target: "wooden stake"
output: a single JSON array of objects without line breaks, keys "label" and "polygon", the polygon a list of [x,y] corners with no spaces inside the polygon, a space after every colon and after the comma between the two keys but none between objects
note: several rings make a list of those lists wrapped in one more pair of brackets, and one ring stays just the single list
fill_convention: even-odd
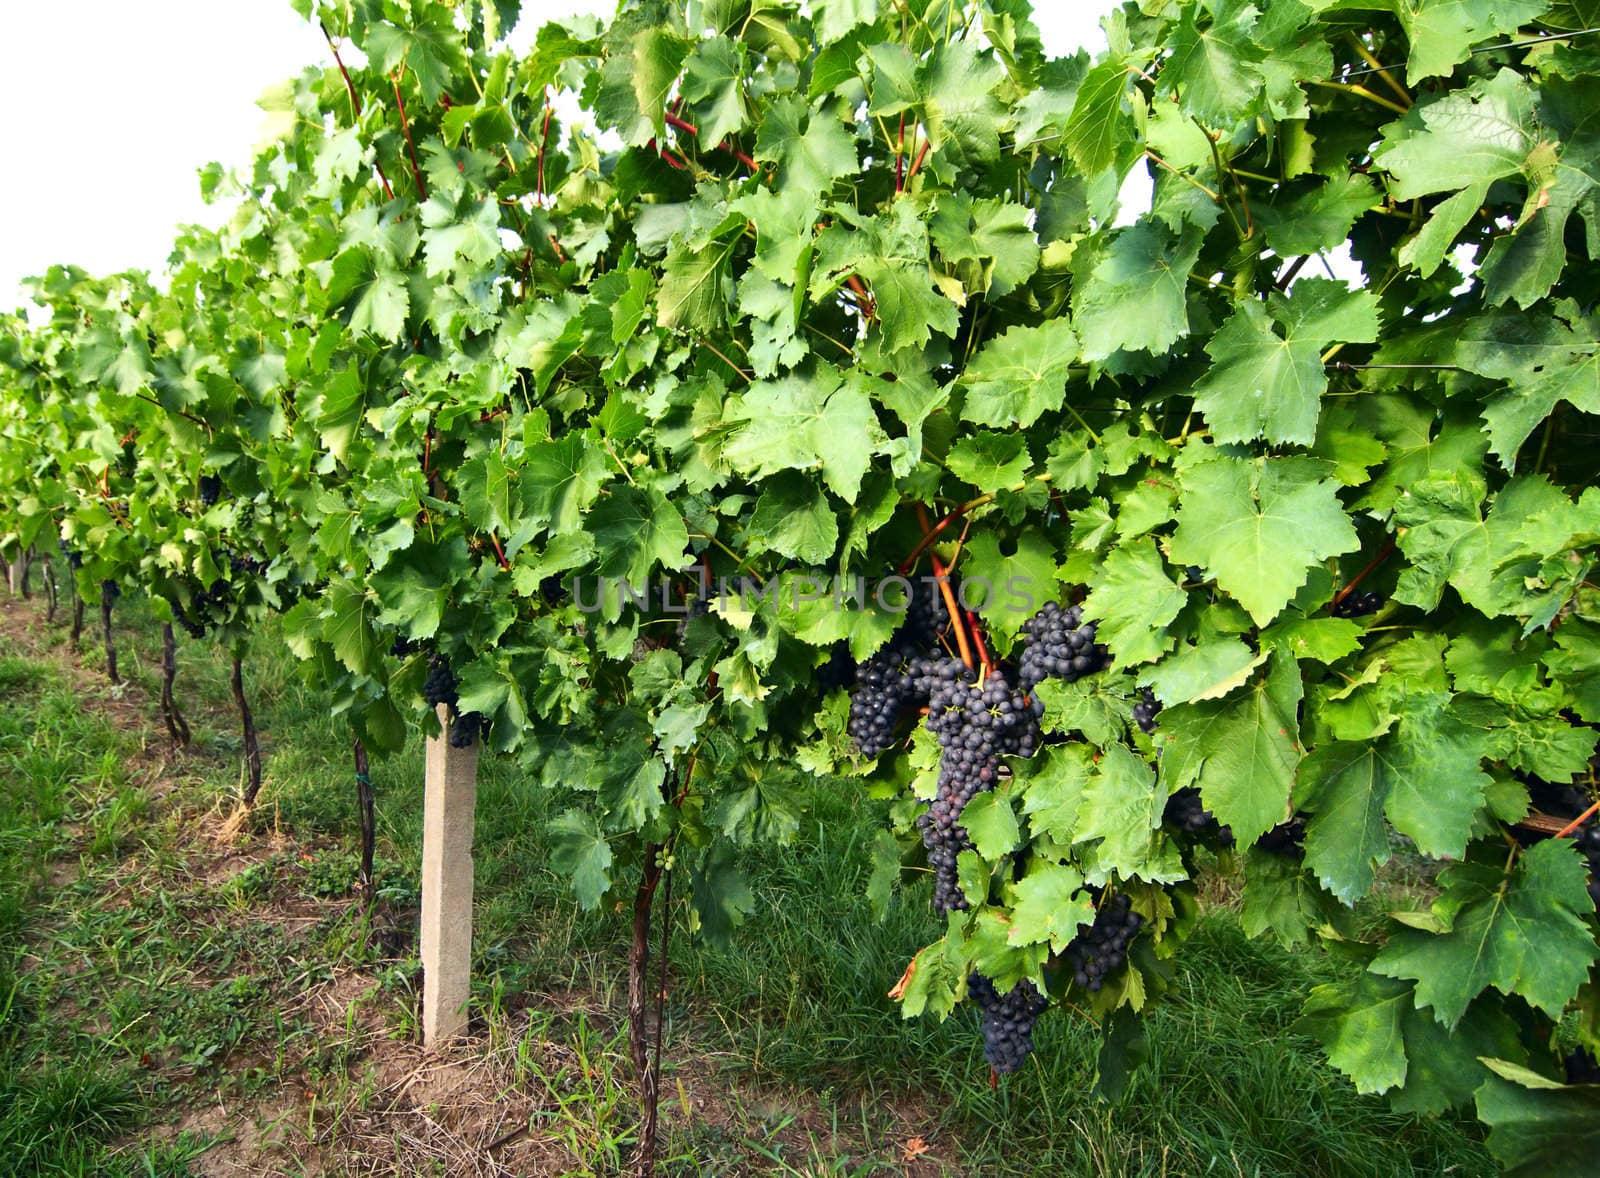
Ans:
[{"label": "wooden stake", "polygon": [[442,703],[438,709],[442,732],[427,740],[424,812],[421,919],[421,954],[423,969],[423,1035],[425,1048],[437,1049],[466,1032],[471,975],[473,868],[472,848],[476,797],[477,743],[465,749],[452,748],[449,742],[450,708]]}]

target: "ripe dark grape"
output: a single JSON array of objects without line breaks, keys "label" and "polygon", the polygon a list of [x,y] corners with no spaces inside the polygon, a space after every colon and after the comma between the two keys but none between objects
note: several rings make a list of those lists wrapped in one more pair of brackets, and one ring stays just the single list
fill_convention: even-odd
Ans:
[{"label": "ripe dark grape", "polygon": [[1233,840],[1230,830],[1219,823],[1214,816],[1203,804],[1199,789],[1192,787],[1185,787],[1174,792],[1169,798],[1165,808],[1164,820],[1186,834],[1231,845]]},{"label": "ripe dark grape", "polygon": [[436,708],[441,704],[447,704],[453,708],[457,701],[457,681],[447,661],[441,656],[435,656],[430,663],[423,687],[424,698],[430,708]]},{"label": "ripe dark grape", "polygon": [[1300,856],[1305,834],[1305,821],[1303,817],[1296,815],[1289,820],[1274,827],[1261,836],[1255,845],[1261,850],[1269,853],[1290,856]]},{"label": "ripe dark grape", "polygon": [[969,979],[969,991],[981,1011],[985,1059],[997,1074],[1008,1074],[1015,1071],[1033,1050],[1032,1031],[1038,1017],[1048,1006],[1048,998],[1039,992],[1031,981],[1018,982],[1006,995],[1001,995],[990,979],[974,972]]},{"label": "ripe dark grape", "polygon": [[1129,946],[1143,923],[1142,915],[1133,911],[1130,898],[1123,892],[1098,909],[1092,925],[1081,931],[1067,946],[1066,957],[1074,982],[1092,992],[1099,991],[1108,977],[1126,962]]},{"label": "ripe dark grape", "polygon": [[487,728],[486,718],[480,713],[472,712],[456,716],[450,728],[449,739],[451,747],[460,749],[469,748],[483,735]]},{"label": "ripe dark grape", "polygon": [[856,662],[850,654],[848,643],[843,640],[834,644],[830,651],[828,660],[819,667],[817,673],[818,686],[825,693],[838,688],[847,688],[854,685],[857,679],[858,667]]},{"label": "ripe dark grape", "polygon": [[1158,726],[1156,718],[1162,709],[1162,704],[1154,695],[1149,687],[1142,689],[1140,698],[1133,704],[1132,717],[1141,731],[1148,735],[1153,733]]},{"label": "ripe dark grape", "polygon": [[944,659],[937,653],[939,636],[949,624],[949,616],[937,587],[925,579],[914,583],[903,620],[889,642],[860,665],[855,676],[856,690],[852,696],[847,729],[864,757],[876,757],[894,745],[900,721],[906,713],[927,704],[934,666]]},{"label": "ripe dark grape", "polygon": [[173,602],[172,609],[175,621],[180,625],[191,638],[198,639],[203,638],[208,630],[204,622]]},{"label": "ripe dark grape", "polygon": [[1600,908],[1600,828],[1591,821],[1574,834],[1574,842],[1580,854],[1585,857],[1590,875],[1588,889],[1592,902]]},{"label": "ripe dark grape", "polygon": [[1531,777],[1520,777],[1528,787],[1532,803],[1535,808],[1549,815],[1565,818],[1574,818],[1582,813],[1591,805],[1593,800],[1586,791],[1569,782],[1561,783],[1552,783]]},{"label": "ripe dark grape", "polygon": [[219,500],[221,489],[221,479],[215,475],[201,475],[198,481],[199,502],[202,506],[207,507],[215,504]]},{"label": "ripe dark grape", "polygon": [[64,539],[59,539],[58,545],[70,568],[76,570],[82,567],[82,558],[81,553],[69,546]]},{"label": "ripe dark grape", "polygon": [[1593,1054],[1581,1048],[1575,1048],[1564,1057],[1566,1084],[1600,1084],[1600,1065]]},{"label": "ripe dark grape", "polygon": [[250,576],[258,576],[266,571],[269,566],[268,562],[255,557],[229,551],[228,558],[231,572],[238,578],[244,578]]},{"label": "ripe dark grape", "polygon": [[[1022,624],[1024,644],[1018,667],[1018,684],[1024,692],[1031,693],[1038,684],[1048,678],[1071,682],[1102,669],[1106,658],[1105,648],[1095,644],[1096,627],[1094,622],[1083,623],[1081,606],[1062,607],[1054,601],[1045,604],[1034,616]],[[1033,705],[1036,715],[1043,715],[1043,704],[1035,699]]]},{"label": "ripe dark grape", "polygon": [[121,595],[120,587],[116,581],[108,579],[101,582],[101,590],[104,597],[112,601],[117,600]]},{"label": "ripe dark grape", "polygon": [[1376,591],[1358,591],[1349,594],[1337,602],[1332,611],[1334,617],[1353,618],[1373,614],[1381,608],[1385,600],[1383,595]]},{"label": "ripe dark grape", "polygon": [[992,671],[980,685],[973,682],[971,672],[955,659],[944,659],[927,668],[930,689],[927,725],[942,747],[936,797],[916,821],[934,874],[933,906],[941,913],[969,907],[958,883],[958,856],[973,845],[959,818],[973,796],[993,789],[999,777],[1001,755],[1031,756],[1038,744],[1038,724],[1024,694],[1011,684],[1003,670]]}]

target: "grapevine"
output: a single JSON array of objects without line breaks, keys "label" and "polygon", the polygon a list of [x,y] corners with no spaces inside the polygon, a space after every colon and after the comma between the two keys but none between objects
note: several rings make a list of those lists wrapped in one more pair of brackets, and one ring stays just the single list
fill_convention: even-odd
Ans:
[{"label": "grapevine", "polygon": [[[6,315],[0,338],[0,549],[67,554],[77,623],[106,583],[147,594],[158,617],[241,655],[269,617],[363,750],[393,755],[414,732],[479,743],[556,800],[550,855],[584,909],[635,902],[635,945],[646,945],[656,885],[679,874],[697,936],[731,938],[754,912],[747,860],[799,831],[816,774],[856,776],[887,824],[872,866],[944,915],[937,942],[908,947],[902,1010],[944,1018],[969,998],[993,1012],[995,1071],[1025,1055],[1037,1004],[1081,1003],[1117,1055],[1125,1018],[1162,1000],[1214,858],[1238,865],[1245,926],[1292,943],[1337,936],[1350,973],[1309,995],[1301,1024],[1353,1084],[1412,1111],[1475,1106],[1502,1161],[1558,1174],[1583,1127],[1557,1077],[1598,1021],[1594,819],[1544,788],[1587,790],[1600,722],[1597,455],[1600,41],[1572,3],[1374,5],[1184,1],[1123,7],[1100,54],[1050,59],[1022,1],[772,4],[725,21],[720,7],[642,0],[605,22],[549,24],[521,59],[505,42],[505,5],[302,5],[327,33],[330,54],[283,89],[283,131],[239,174],[208,169],[205,186],[240,206],[220,229],[185,228],[161,280],[56,267],[31,282],[34,315]],[[1400,853],[1436,874],[1437,898],[1360,928],[1349,917]],[[250,797],[261,756],[245,720]],[[1123,200],[1144,171],[1149,207]]]}]

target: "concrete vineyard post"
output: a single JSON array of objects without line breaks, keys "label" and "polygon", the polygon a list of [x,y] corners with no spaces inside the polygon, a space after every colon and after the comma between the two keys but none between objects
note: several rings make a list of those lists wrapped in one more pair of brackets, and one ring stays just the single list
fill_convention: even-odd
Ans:
[{"label": "concrete vineyard post", "polygon": [[449,706],[439,705],[441,732],[427,741],[426,758],[421,912],[421,953],[423,969],[423,1037],[426,1048],[438,1048],[466,1031],[471,975],[473,874],[472,850],[476,796],[477,742],[464,750],[449,745]]}]

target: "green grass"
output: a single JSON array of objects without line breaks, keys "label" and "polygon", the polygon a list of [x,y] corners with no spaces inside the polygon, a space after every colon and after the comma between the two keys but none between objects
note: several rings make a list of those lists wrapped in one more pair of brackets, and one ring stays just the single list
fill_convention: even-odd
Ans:
[{"label": "green grass", "polygon": [[[169,1132],[187,1106],[267,1100],[303,1087],[318,1096],[296,1133],[325,1144],[371,1113],[370,1036],[328,1037],[295,1000],[340,970],[367,977],[388,1035],[414,1033],[414,948],[385,960],[352,904],[356,811],[348,732],[269,634],[247,663],[247,683],[263,732],[267,785],[240,852],[250,864],[211,880],[192,824],[227,811],[240,786],[239,743],[222,654],[206,644],[182,644],[179,693],[197,737],[158,801],[136,755],[139,741],[157,742],[153,707],[157,633],[133,600],[118,606],[127,704],[144,717],[136,732],[81,704],[62,673],[41,662],[0,659],[0,781],[0,895],[0,1056],[0,1154],[16,1173],[180,1173],[208,1138]],[[1382,1100],[1359,1097],[1291,1027],[1304,993],[1339,969],[1327,956],[1248,941],[1226,909],[1204,919],[1178,965],[1175,993],[1150,1016],[1151,1060],[1118,1106],[1090,1093],[1099,1036],[1078,1016],[1055,1011],[1041,1023],[1030,1065],[991,1090],[973,1015],[906,1023],[885,995],[916,948],[939,934],[923,892],[908,890],[880,924],[865,902],[865,850],[883,814],[846,782],[821,788],[796,844],[751,858],[761,907],[730,948],[674,939],[663,1104],[669,1174],[904,1174],[897,1147],[918,1136],[953,1170],[994,1175],[1384,1175],[1493,1173],[1474,1122],[1394,1115]],[[548,800],[508,762],[485,759],[480,777],[475,924],[476,982],[486,1055],[504,1063],[504,1083],[531,1100],[531,1130],[565,1154],[561,1172],[607,1174],[622,1169],[638,1137],[620,1028],[627,932],[621,913],[580,914],[541,840]],[[378,884],[393,911],[415,905],[420,856],[421,758],[415,751],[372,765],[379,806]]]}]

